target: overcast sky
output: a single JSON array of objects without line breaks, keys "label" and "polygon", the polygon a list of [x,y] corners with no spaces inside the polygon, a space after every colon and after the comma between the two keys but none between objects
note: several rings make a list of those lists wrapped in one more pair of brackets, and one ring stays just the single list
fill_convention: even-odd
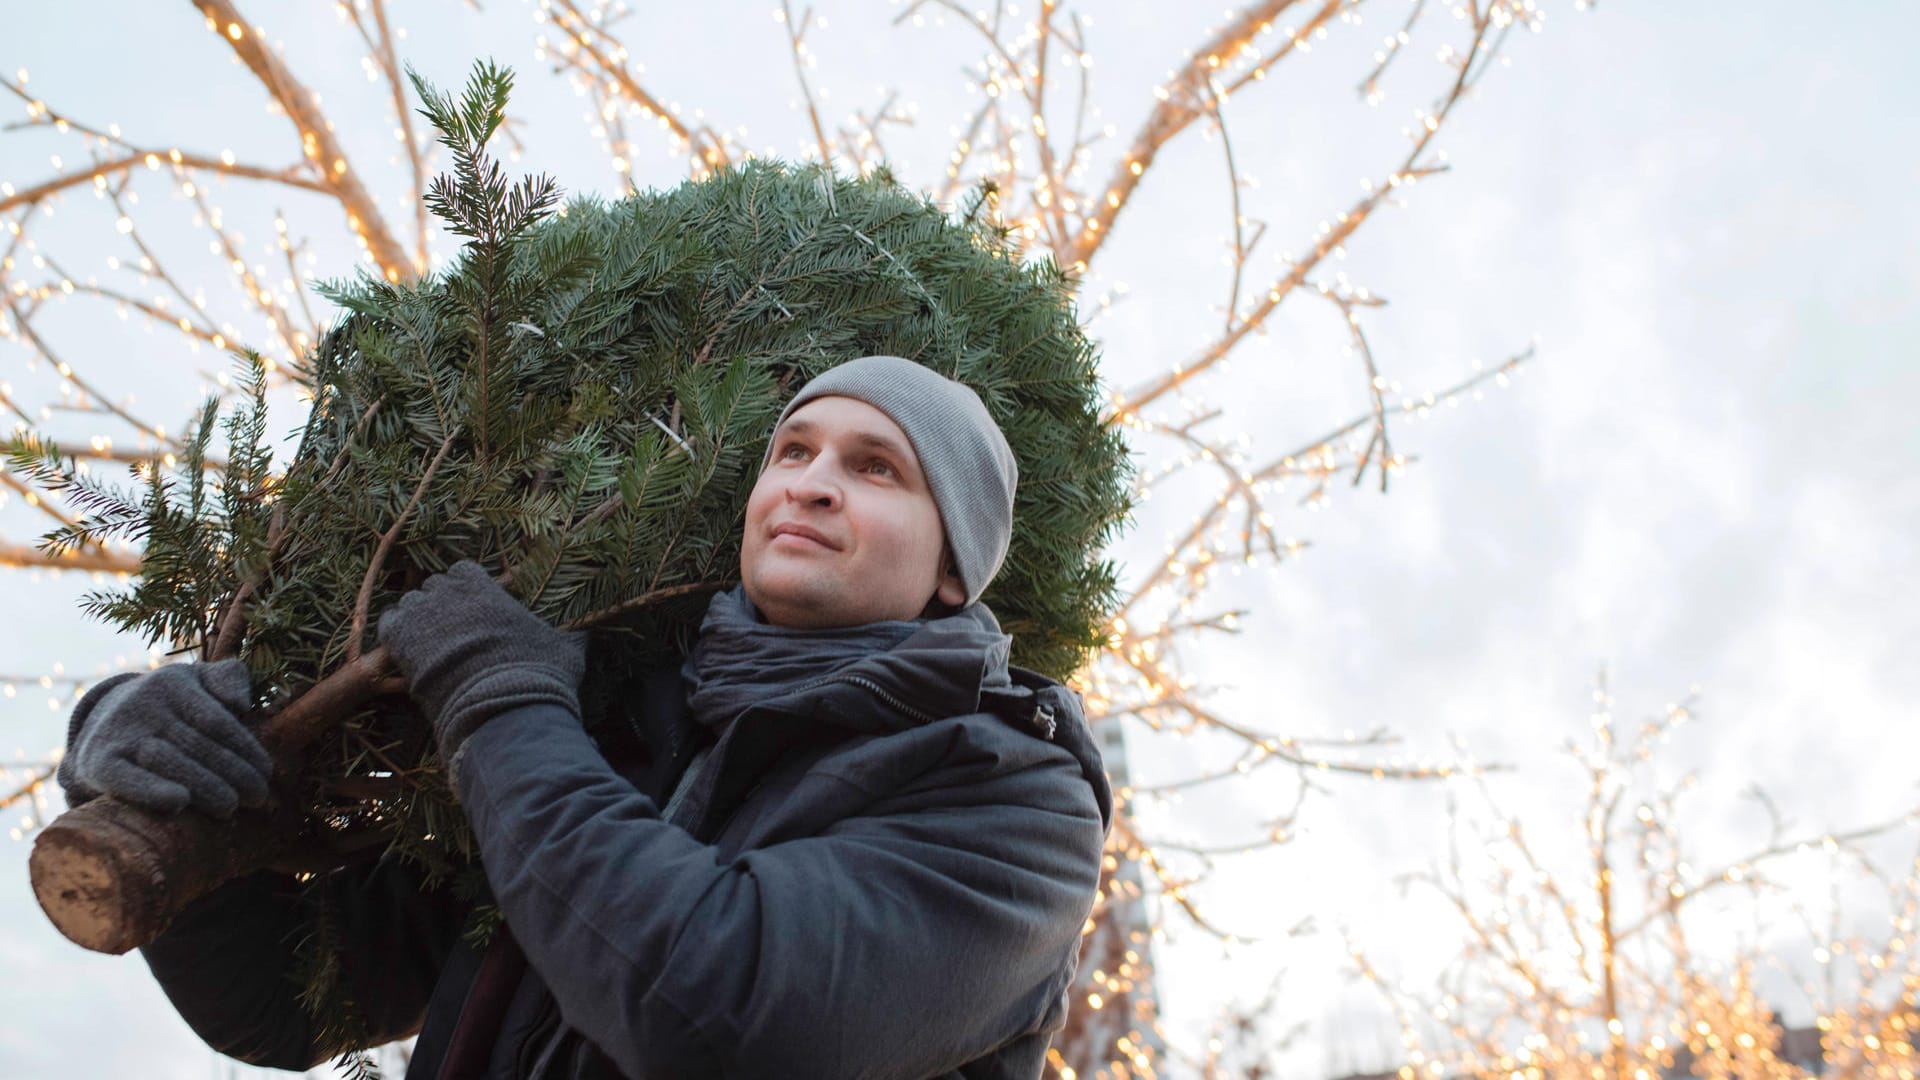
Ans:
[{"label": "overcast sky", "polygon": [[[1584,14],[1551,2],[1546,32],[1517,40],[1441,141],[1454,168],[1364,230],[1339,268],[1392,303],[1365,323],[1384,373],[1419,395],[1538,343],[1537,357],[1510,388],[1396,429],[1395,448],[1419,459],[1386,494],[1342,486],[1324,510],[1289,512],[1281,528],[1313,544],[1296,562],[1233,579],[1222,599],[1253,610],[1244,633],[1192,659],[1227,711],[1259,728],[1301,735],[1389,727],[1415,760],[1445,755],[1456,737],[1478,758],[1514,766],[1495,783],[1573,867],[1580,780],[1556,749],[1585,730],[1595,672],[1607,666],[1622,714],[1650,714],[1699,687],[1701,719],[1675,739],[1670,764],[1701,777],[1690,820],[1707,858],[1764,840],[1765,822],[1738,792],[1760,782],[1809,830],[1882,819],[1913,805],[1919,621],[1909,583],[1920,578],[1916,341],[1920,343],[1920,90],[1908,63],[1920,7],[1907,2],[1606,3]],[[0,60],[57,108],[141,141],[270,162],[290,160],[288,127],[187,5],[29,5],[9,14]],[[1375,111],[1354,100],[1367,50],[1402,17],[1391,1],[1230,106],[1234,152],[1255,179],[1246,213],[1269,223],[1265,276],[1397,157],[1400,124],[1438,87],[1437,36],[1422,38]],[[1348,927],[1410,973],[1436,961],[1441,924],[1383,887],[1439,851],[1442,793],[1427,787],[1336,782],[1310,805],[1295,844],[1224,870],[1203,898],[1219,923],[1253,935],[1314,915],[1324,931]],[[137,960],[90,955],[59,938],[33,905],[20,841],[0,864],[0,1075],[229,1076],[174,1018]],[[1124,282],[1129,298],[1094,326],[1117,385],[1184,358],[1218,326],[1226,213],[1218,145],[1188,136],[1156,170],[1118,226],[1089,291]],[[1282,1064],[1289,1076],[1383,1067],[1393,1034],[1347,983],[1332,935],[1253,947],[1224,967],[1217,942],[1178,930],[1160,959],[1172,1032],[1191,1040],[1222,1001],[1256,997],[1284,969],[1276,1020],[1310,1029]],[[675,6],[627,25],[650,88],[787,157],[807,146],[781,27],[762,1]],[[894,85],[920,110],[893,150],[909,184],[933,180],[967,104],[958,67],[979,49],[955,27],[893,28],[888,10],[822,3],[828,24],[811,32],[831,113],[872,106]],[[533,59],[531,8],[399,0],[405,57],[444,86],[484,54],[518,68],[529,167],[555,172],[571,191],[617,190],[571,91]],[[1267,344],[1200,389],[1261,452],[1291,449],[1365,409],[1361,380],[1328,313],[1290,303]],[[361,77],[357,39],[321,5],[289,13],[249,4],[373,169],[389,213],[410,215],[387,137],[380,87]],[[1150,89],[1208,27],[1181,4],[1129,0],[1092,6],[1096,105],[1122,136],[1098,158],[1101,174],[1152,103]],[[74,610],[82,584],[5,570],[0,676],[101,672],[142,655]],[[184,356],[165,334],[89,328],[108,309],[73,300],[48,312],[77,370],[138,391],[144,412],[177,425],[219,359]],[[227,184],[216,196],[255,249],[267,242],[276,205],[312,233],[319,277],[344,273],[349,257],[332,210]],[[34,229],[70,273],[108,275],[111,218],[83,194]],[[1167,812],[1168,827],[1227,837],[1236,823],[1288,800],[1288,784],[1256,779]],[[25,683],[0,704],[0,752],[34,759],[60,742],[66,707]],[[85,157],[77,142],[32,132],[0,134],[0,179],[21,188]],[[141,225],[203,249],[182,199],[151,183]],[[1150,511],[1118,553],[1136,575],[1168,539],[1172,523]],[[17,344],[0,339],[0,378],[35,403],[48,386]],[[1158,744],[1135,758],[1143,777],[1178,775],[1205,749]],[[660,153],[634,161],[641,184],[676,183],[675,165]],[[8,542],[40,530],[14,498],[0,514]],[[216,308],[237,309],[231,284],[211,272],[200,278]]]}]

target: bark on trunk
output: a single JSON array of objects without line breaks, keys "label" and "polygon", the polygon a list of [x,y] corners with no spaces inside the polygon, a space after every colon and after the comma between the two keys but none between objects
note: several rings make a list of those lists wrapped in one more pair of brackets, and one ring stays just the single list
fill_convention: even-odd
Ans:
[{"label": "bark on trunk", "polygon": [[386,649],[377,649],[338,669],[263,724],[261,738],[275,762],[274,798],[264,810],[242,812],[226,822],[194,812],[156,814],[107,796],[60,814],[36,839],[29,863],[31,885],[44,912],[67,939],[94,951],[117,955],[153,941],[188,903],[228,881],[274,862],[301,831],[302,816],[293,793],[302,750],[317,736],[375,696],[403,689],[391,675]]},{"label": "bark on trunk", "polygon": [[152,941],[190,901],[243,873],[267,864],[299,822],[296,814],[247,811],[221,822],[192,811],[159,815],[105,795],[63,814],[38,835],[29,860],[30,877],[38,900],[52,922],[69,940],[96,952],[120,954]]}]

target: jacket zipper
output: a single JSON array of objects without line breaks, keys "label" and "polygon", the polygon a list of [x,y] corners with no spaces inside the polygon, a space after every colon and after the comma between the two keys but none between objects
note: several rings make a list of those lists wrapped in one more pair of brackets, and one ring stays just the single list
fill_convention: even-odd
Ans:
[{"label": "jacket zipper", "polygon": [[794,697],[815,689],[835,683],[845,683],[859,686],[873,694],[886,704],[920,723],[932,723],[936,718],[930,714],[896,697],[876,682],[859,675],[830,675],[813,680],[784,693],[777,700]]},{"label": "jacket zipper", "polygon": [[842,681],[865,688],[893,708],[924,724],[933,722],[935,717],[897,698],[878,684],[862,676],[839,676],[836,681]]}]

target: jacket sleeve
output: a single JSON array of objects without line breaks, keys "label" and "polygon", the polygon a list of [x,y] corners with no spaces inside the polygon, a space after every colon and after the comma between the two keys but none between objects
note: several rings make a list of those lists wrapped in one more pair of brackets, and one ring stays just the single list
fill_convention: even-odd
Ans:
[{"label": "jacket sleeve", "polygon": [[313,932],[313,907],[294,878],[266,870],[229,883],[191,904],[160,937],[140,951],[180,1017],[213,1049],[251,1064],[302,1071],[346,1051],[398,1039],[417,1031],[440,969],[457,940],[460,913],[450,890],[423,892],[417,872],[393,860],[334,871],[322,885],[346,994],[356,1008],[361,1046],[348,1045],[321,1029],[300,1002],[298,943]]},{"label": "jacket sleeve", "polygon": [[730,861],[661,818],[653,802],[611,771],[566,710],[529,705],[493,719],[466,746],[458,782],[496,898],[532,964],[550,986],[568,1023],[594,1041],[626,1074],[651,1078],[709,1076],[923,1077],[952,1069],[1060,1017],[1057,1007],[1094,891],[1104,829],[1092,792],[1068,754],[1035,738],[970,746],[965,724],[950,724],[951,752],[911,791],[892,793],[826,832],[742,853]]}]

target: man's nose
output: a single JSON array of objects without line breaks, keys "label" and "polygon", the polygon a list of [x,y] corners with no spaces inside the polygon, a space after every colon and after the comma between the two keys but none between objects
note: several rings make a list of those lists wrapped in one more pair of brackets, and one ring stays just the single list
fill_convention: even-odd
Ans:
[{"label": "man's nose", "polygon": [[793,478],[787,489],[788,498],[793,501],[831,508],[840,505],[842,493],[829,455],[820,455],[815,457]]}]

